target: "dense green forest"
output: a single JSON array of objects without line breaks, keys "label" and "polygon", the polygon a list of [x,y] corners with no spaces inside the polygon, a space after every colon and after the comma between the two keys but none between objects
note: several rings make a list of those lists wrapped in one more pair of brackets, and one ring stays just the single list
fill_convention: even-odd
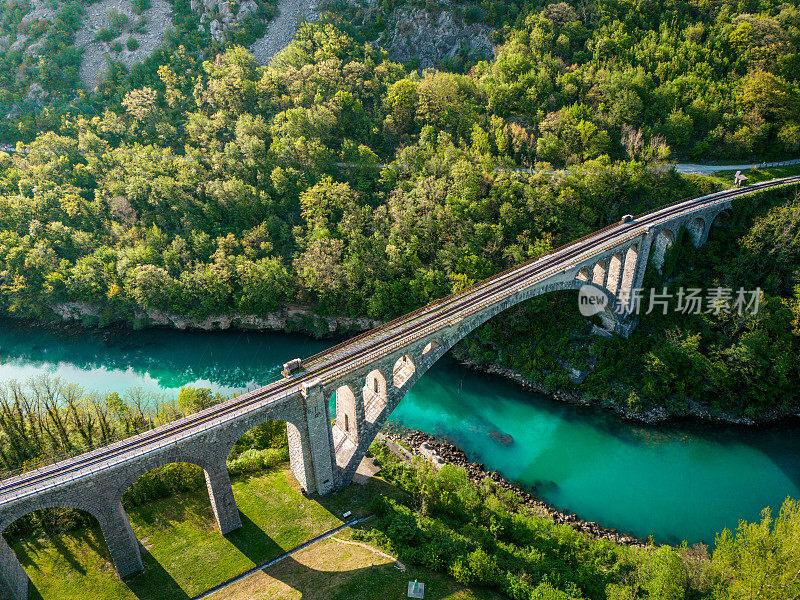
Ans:
[{"label": "dense green forest", "polygon": [[[685,232],[668,252],[662,275],[651,265],[646,278],[638,328],[629,339],[598,337],[589,333],[590,324],[576,312],[577,294],[566,292],[536,299],[483,326],[456,348],[456,354],[479,364],[498,363],[511,367],[547,390],[570,390],[600,404],[618,407],[635,414],[658,408],[676,415],[697,413],[697,400],[713,415],[729,417],[774,418],[796,413],[800,404],[798,356],[800,349],[800,198],[793,189],[735,200],[733,214],[722,227],[714,227],[706,245],[696,250]],[[647,312],[650,290],[660,293],[665,285],[674,293],[679,289],[724,287],[762,290],[757,314],[738,314],[735,310],[695,314]],[[571,382],[566,371],[571,367],[590,372],[583,383]]]},{"label": "dense green forest", "polygon": [[419,459],[411,464],[402,462],[383,446],[372,446],[383,467],[382,475],[408,494],[399,501],[377,497],[373,507],[378,519],[356,537],[384,546],[405,562],[449,573],[460,583],[496,590],[512,600],[787,600],[800,594],[798,543],[800,539],[800,504],[788,499],[775,516],[766,508],[759,523],[741,522],[735,533],[727,530],[717,535],[713,552],[701,545],[622,547],[607,540],[599,540],[531,514],[521,505],[518,497],[487,478],[480,486],[471,482],[461,468],[446,466],[439,470]]},{"label": "dense green forest", "polygon": [[[795,71],[797,9],[791,5],[748,7],[721,3],[632,5],[603,2],[575,7],[562,3],[526,10],[526,16],[506,20],[497,57],[464,73],[411,71],[328,22],[301,27],[294,42],[264,68],[238,45],[203,61],[185,26],[178,38],[187,43],[159,51],[130,73],[112,69],[92,101],[96,117],[68,110],[40,124],[45,130],[11,154],[0,154],[0,300],[5,313],[48,319],[58,304],[75,300],[93,305],[101,315],[86,322],[103,325],[120,319],[145,327],[157,310],[200,318],[213,313],[264,314],[289,303],[308,305],[318,313],[391,318],[633,213],[714,189],[715,182],[680,177],[658,162],[671,152],[729,155],[793,152],[800,107]],[[656,402],[673,402],[679,412],[690,400],[705,400],[715,410],[756,415],[796,406],[796,339],[791,323],[799,311],[793,288],[798,279],[796,262],[781,268],[780,281],[767,281],[768,270],[738,269],[775,299],[754,322],[708,323],[659,322],[660,336],[596,344],[600,361],[586,385],[614,389],[611,400],[638,410]],[[525,328],[525,346],[500,358],[554,388],[568,385],[565,372],[552,367],[586,351],[569,342],[570,301],[558,295],[499,318],[474,338],[488,340],[510,328]],[[748,241],[766,260],[797,261],[796,240],[789,235],[779,258],[770,249],[768,228],[782,227],[777,221]],[[606,386],[620,360],[627,361],[624,376],[640,385]],[[545,326],[536,314],[551,305],[562,306],[562,321]],[[533,162],[546,168],[534,174],[503,170]],[[561,329],[540,345],[536,334],[546,327]],[[745,232],[741,227],[724,250],[731,253]],[[722,277],[712,264],[704,264],[711,279]],[[777,353],[763,354],[780,336]],[[548,165],[570,168],[550,174]],[[780,218],[793,222],[789,207]]]}]

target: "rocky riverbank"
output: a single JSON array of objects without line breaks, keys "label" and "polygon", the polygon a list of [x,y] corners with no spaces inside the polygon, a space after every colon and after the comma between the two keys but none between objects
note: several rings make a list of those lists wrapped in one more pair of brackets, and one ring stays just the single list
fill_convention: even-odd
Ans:
[{"label": "rocky riverbank", "polygon": [[607,528],[595,522],[582,519],[578,515],[559,510],[533,495],[515,483],[504,478],[496,471],[487,471],[483,464],[470,462],[462,450],[448,441],[437,438],[421,431],[390,427],[384,434],[387,439],[404,444],[415,455],[424,457],[421,448],[424,444],[434,449],[444,463],[463,468],[472,482],[481,484],[487,477],[497,486],[505,489],[516,495],[523,505],[532,509],[541,516],[550,518],[556,523],[568,525],[574,529],[598,539],[606,539],[618,544],[630,546],[645,546],[648,542],[612,528]]},{"label": "rocky riverbank", "polygon": [[[233,329],[237,330],[278,331],[289,333],[303,333],[319,338],[360,332],[382,325],[381,321],[365,317],[327,316],[318,315],[306,307],[294,306],[287,306],[265,315],[242,314],[238,313],[211,315],[203,319],[169,313],[155,309],[135,311],[134,318],[139,326],[161,326],[184,330],[189,329],[209,331]],[[66,322],[78,322],[90,326],[99,325],[104,319],[103,311],[97,306],[83,302],[65,302],[49,306],[55,316]]]},{"label": "rocky riverbank", "polygon": [[499,376],[513,381],[525,389],[546,395],[558,401],[576,405],[597,407],[612,411],[624,420],[645,425],[654,425],[683,419],[687,419],[723,425],[735,425],[752,426],[772,424],[788,418],[800,417],[800,414],[775,411],[766,412],[757,419],[712,412],[707,406],[695,401],[690,401],[685,411],[672,412],[661,406],[639,412],[631,410],[627,407],[609,400],[597,398],[590,393],[572,390],[548,390],[536,382],[529,379],[515,370],[491,363],[479,365],[465,356],[455,356],[458,362],[472,371]]}]

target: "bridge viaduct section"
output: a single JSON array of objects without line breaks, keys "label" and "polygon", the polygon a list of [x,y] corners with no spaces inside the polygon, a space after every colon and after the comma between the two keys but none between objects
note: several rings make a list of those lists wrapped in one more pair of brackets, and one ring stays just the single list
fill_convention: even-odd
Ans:
[{"label": "bridge viaduct section", "polygon": [[[0,533],[16,520],[36,509],[67,507],[85,511],[97,518],[115,567],[122,578],[142,571],[141,549],[121,502],[124,492],[145,472],[172,462],[189,462],[204,469],[211,504],[222,535],[242,526],[226,468],[226,458],[239,437],[258,424],[271,420],[287,421],[291,470],[305,493],[326,494],[349,484],[357,467],[381,427],[411,387],[445,353],[479,325],[508,308],[541,294],[591,285],[604,292],[609,300],[603,320],[608,330],[627,337],[637,322],[626,301],[632,290],[641,286],[649,260],[660,270],[666,250],[684,227],[697,247],[703,244],[717,215],[730,207],[733,194],[683,208],[670,207],[628,223],[616,225],[536,261],[499,275],[466,292],[441,302],[305,363],[306,373],[284,383],[272,384],[182,420],[67,461],[43,468],[41,477],[34,471],[0,483]],[[0,536],[0,599],[27,600],[29,579],[10,547]],[[336,394],[336,419],[331,427],[328,410],[329,399]]]}]

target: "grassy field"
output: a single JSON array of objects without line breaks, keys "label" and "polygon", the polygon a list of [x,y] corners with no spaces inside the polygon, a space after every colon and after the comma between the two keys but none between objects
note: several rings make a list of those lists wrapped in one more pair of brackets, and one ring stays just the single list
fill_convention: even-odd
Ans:
[{"label": "grassy field", "polygon": [[185,600],[342,523],[341,514],[349,509],[356,516],[366,514],[369,500],[376,493],[394,494],[394,488],[374,477],[366,486],[353,485],[330,497],[309,499],[303,496],[285,464],[277,470],[233,481],[233,489],[243,522],[243,528],[224,537],[217,530],[205,489],[154,502],[129,511],[129,515],[137,536],[144,548],[144,573],[123,582],[116,575],[99,529],[93,528],[58,536],[20,540],[13,548],[34,583],[33,599],[54,600]]},{"label": "grassy field", "polygon": [[[748,177],[748,184],[750,184],[777,178],[786,177],[800,174],[800,165],[791,165],[783,167],[757,168],[744,171],[742,173]],[[716,173],[702,176],[721,185],[725,188],[729,188],[733,187],[733,179],[736,172],[734,169],[730,171],[720,171]]]},{"label": "grassy field", "polygon": [[486,600],[500,597],[487,591],[464,588],[448,577],[422,569],[410,567],[404,573],[395,567],[395,561],[367,545],[356,545],[340,540],[348,535],[343,532],[331,539],[325,540],[290,557],[273,566],[212,595],[208,600],[400,600],[406,597],[408,581],[416,579],[425,583],[425,598],[429,600]]}]

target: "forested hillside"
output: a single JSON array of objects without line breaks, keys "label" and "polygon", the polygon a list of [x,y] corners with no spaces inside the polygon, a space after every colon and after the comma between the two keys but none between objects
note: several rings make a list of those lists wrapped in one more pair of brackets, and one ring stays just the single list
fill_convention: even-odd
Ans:
[{"label": "forested hillside", "polygon": [[[784,154],[797,151],[800,116],[799,10],[792,4],[731,5],[719,2],[616,3],[605,1],[530,7],[495,18],[504,42],[493,61],[479,63],[466,73],[411,71],[330,23],[302,26],[294,42],[263,68],[242,47],[199,50],[191,35],[192,20],[176,31],[170,51],[159,51],[129,74],[114,69],[91,102],[96,116],[67,108],[63,114],[44,110],[34,122],[41,133],[10,155],[0,155],[0,296],[4,312],[46,319],[58,303],[80,300],[100,309],[100,325],[123,319],[144,326],[153,310],[198,317],[233,312],[262,315],[288,303],[308,305],[317,312],[390,318],[619,219],[623,215],[707,191],[715,184],[681,178],[658,163],[671,154],[697,157]],[[785,282],[770,294],[789,296],[798,275],[790,269]],[[511,172],[507,168],[535,163],[544,170],[535,174]],[[561,360],[558,352],[547,350],[549,364]],[[787,387],[796,381],[796,371],[787,370]],[[555,371],[550,383],[560,384],[564,378]]]}]

